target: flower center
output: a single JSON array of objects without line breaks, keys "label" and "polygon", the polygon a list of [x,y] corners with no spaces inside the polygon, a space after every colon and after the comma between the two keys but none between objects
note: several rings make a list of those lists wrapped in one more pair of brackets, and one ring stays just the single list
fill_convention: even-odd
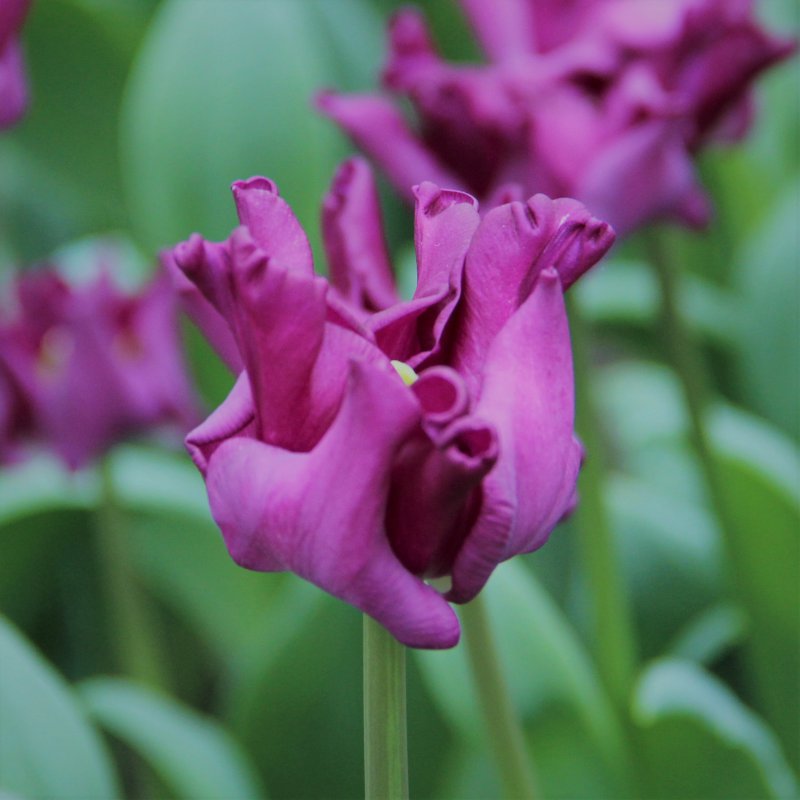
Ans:
[{"label": "flower center", "polygon": [[406,385],[411,386],[417,381],[419,377],[412,367],[404,362],[397,360],[392,360],[391,363]]}]

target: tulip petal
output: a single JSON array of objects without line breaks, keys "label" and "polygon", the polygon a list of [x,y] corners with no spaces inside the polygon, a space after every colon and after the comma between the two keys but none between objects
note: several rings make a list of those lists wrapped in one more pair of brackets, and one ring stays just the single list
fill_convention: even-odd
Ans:
[{"label": "tulip petal", "polygon": [[552,200],[544,195],[536,195],[525,203],[515,202],[494,208],[485,215],[476,232],[466,257],[463,294],[453,346],[453,364],[466,377],[469,388],[478,393],[484,360],[495,337],[519,307],[526,301],[542,270],[552,268],[557,271],[564,290],[606,253],[614,241],[614,233],[608,225],[593,217],[583,205],[571,199]]},{"label": "tulip petal", "polygon": [[307,450],[313,447],[328,427],[338,408],[347,378],[347,365],[350,357],[388,365],[388,361],[372,342],[351,329],[327,322],[331,311],[327,302],[328,285],[323,278],[284,268],[270,259],[251,238],[247,228],[238,228],[230,239],[231,259],[236,309],[236,327],[237,337],[254,395],[259,436],[265,442],[294,450]]},{"label": "tulip petal", "polygon": [[226,398],[219,407],[214,410],[208,418],[187,435],[185,443],[190,456],[200,472],[205,476],[210,458],[216,450],[225,440],[235,437],[249,437],[255,435],[255,408],[249,378],[246,372],[242,372]]},{"label": "tulip petal", "polygon": [[560,281],[556,270],[550,266],[541,273],[530,296],[505,325],[493,342],[486,361],[482,394],[474,414],[492,421],[497,430],[501,455],[495,468],[483,480],[483,502],[478,518],[457,557],[452,572],[453,583],[448,598],[456,602],[467,602],[480,590],[498,563],[518,553],[527,552],[544,544],[552,528],[571,505],[582,453],[573,436],[574,399],[570,340]]},{"label": "tulip petal", "polygon": [[322,227],[325,249],[328,256],[331,283],[345,299],[357,308],[371,312],[387,308],[398,301],[391,264],[383,231],[383,227],[375,181],[367,162],[359,158],[351,158],[344,162],[337,171],[330,190],[324,199],[322,211]]},{"label": "tulip petal", "polygon": [[22,115],[27,107],[28,99],[28,94],[22,53],[19,44],[14,40],[0,48],[0,129],[8,127],[16,122]]},{"label": "tulip petal", "polygon": [[400,303],[373,316],[368,324],[381,348],[390,358],[407,362],[415,368],[438,350],[445,327],[459,299],[464,261],[470,242],[479,222],[477,202],[472,196],[461,192],[439,189],[434,183],[426,182],[415,188],[416,203],[415,214],[415,246],[417,257],[418,283],[413,299]]},{"label": "tulip petal", "polygon": [[401,445],[419,424],[419,405],[395,373],[352,361],[347,393],[335,421],[314,449],[307,453],[291,453],[251,439],[233,438],[222,444],[209,461],[207,484],[211,508],[233,558],[243,566],[260,571],[290,570],[376,618],[403,643],[415,647],[441,648],[454,646],[459,636],[458,622],[452,610],[440,594],[407,571],[391,550],[383,525],[392,463]]},{"label": "tulip petal", "polygon": [[161,265],[166,269],[171,278],[182,308],[207,339],[218,355],[234,374],[238,374],[243,367],[241,355],[228,323],[216,308],[203,294],[195,283],[177,266],[173,251],[167,250],[160,254]]},{"label": "tulip petal", "polygon": [[484,51],[491,60],[497,62],[509,60],[535,52],[535,44],[533,33],[532,4],[526,0],[496,0],[492,3],[488,3],[484,0],[459,0]]},{"label": "tulip petal", "polygon": [[387,98],[374,95],[339,95],[325,91],[317,96],[316,105],[319,110],[338,124],[360,149],[382,169],[401,196],[410,201],[414,200],[412,187],[428,179],[444,186],[459,187],[461,183],[426,147],[420,139],[409,127],[402,115]]},{"label": "tulip petal", "polygon": [[232,191],[241,224],[247,228],[256,243],[274,265],[309,275],[314,275],[313,256],[311,247],[305,232],[286,201],[280,197],[275,183],[265,177],[254,177],[247,180],[232,183]]},{"label": "tulip petal", "polygon": [[[681,122],[668,119],[655,119],[633,128],[625,135],[619,137],[598,153],[576,188],[576,193],[600,217],[609,221],[620,236],[627,234],[644,223],[663,216],[676,218],[698,228],[708,222],[708,204],[703,202],[704,194],[698,183],[690,155],[687,150]],[[613,193],[607,189],[610,185],[617,187]]]}]

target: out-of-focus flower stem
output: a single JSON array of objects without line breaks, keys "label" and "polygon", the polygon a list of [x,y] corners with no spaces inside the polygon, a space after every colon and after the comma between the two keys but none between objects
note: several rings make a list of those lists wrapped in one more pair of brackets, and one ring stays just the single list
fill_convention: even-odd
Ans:
[{"label": "out-of-focus flower stem", "polygon": [[406,696],[406,649],[381,625],[364,614],[363,635],[363,660],[365,797],[389,800],[406,800],[408,795]]},{"label": "out-of-focus flower stem", "polygon": [[165,687],[166,679],[159,656],[159,651],[150,613],[132,570],[126,520],[115,493],[110,463],[107,459],[100,467],[101,495],[96,513],[97,525],[96,540],[104,590],[109,636],[117,667],[131,678],[159,687]]},{"label": "out-of-focus flower stem", "polygon": [[589,356],[588,329],[577,303],[568,297],[576,389],[576,428],[585,446],[587,455],[579,480],[580,501],[573,517],[577,532],[581,566],[588,586],[593,649],[600,674],[617,707],[626,715],[632,684],[636,673],[637,651],[631,611],[623,581],[604,495],[607,461],[593,394],[593,378]]},{"label": "out-of-focus flower stem", "polygon": [[663,335],[669,358],[681,384],[690,427],[690,436],[705,480],[708,498],[726,542],[730,543],[733,537],[733,524],[727,507],[706,425],[706,416],[710,395],[701,352],[694,339],[680,305],[679,294],[681,277],[679,264],[668,256],[664,230],[653,229],[649,232],[647,240],[649,259],[658,280],[661,298],[661,311]]},{"label": "out-of-focus flower stem", "polygon": [[531,800],[542,795],[537,792],[532,760],[526,747],[522,727],[513,707],[507,685],[501,667],[484,600],[480,596],[462,607],[460,616],[463,624],[468,655],[471,665],[477,694],[485,722],[485,729],[501,778],[505,797]]}]

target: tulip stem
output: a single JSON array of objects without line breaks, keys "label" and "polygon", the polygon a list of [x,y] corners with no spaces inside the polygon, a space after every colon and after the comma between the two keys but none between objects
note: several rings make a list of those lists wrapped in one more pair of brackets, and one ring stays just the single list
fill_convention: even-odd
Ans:
[{"label": "tulip stem", "polygon": [[689,419],[691,441],[697,455],[706,485],[709,500],[727,545],[733,540],[734,527],[728,508],[706,426],[706,417],[710,394],[701,350],[694,340],[681,308],[679,293],[681,276],[678,263],[668,257],[663,231],[651,230],[647,241],[651,263],[658,280],[661,297],[661,311],[663,334],[669,358],[680,382]]},{"label": "tulip stem", "polygon": [[576,427],[586,449],[587,456],[579,480],[580,501],[572,519],[577,530],[581,567],[588,585],[590,609],[592,623],[591,636],[595,658],[601,676],[613,700],[626,717],[630,692],[637,668],[637,647],[632,615],[615,546],[613,532],[605,500],[607,461],[593,390],[593,377],[589,356],[588,327],[577,304],[568,297],[576,387]]},{"label": "tulip stem", "polygon": [[406,648],[378,623],[364,614],[363,635],[364,745],[365,773],[365,795],[368,800],[407,800],[408,793],[406,698]]},{"label": "tulip stem", "polygon": [[164,686],[165,680],[147,607],[131,568],[131,556],[128,545],[130,533],[127,529],[125,515],[119,504],[115,491],[110,463],[108,459],[100,466],[101,494],[96,514],[98,554],[101,566],[109,635],[117,666],[132,678],[157,686]]},{"label": "tulip stem", "polygon": [[485,728],[501,778],[505,797],[523,800],[532,800],[538,796],[532,761],[525,742],[523,730],[513,707],[507,684],[504,677],[488,615],[483,598],[479,596],[461,608],[461,617],[464,628],[467,652],[471,665],[476,689],[485,723]]}]

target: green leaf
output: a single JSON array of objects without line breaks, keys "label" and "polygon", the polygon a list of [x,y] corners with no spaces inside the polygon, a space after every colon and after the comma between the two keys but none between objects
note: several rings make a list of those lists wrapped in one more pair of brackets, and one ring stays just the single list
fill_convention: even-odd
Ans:
[{"label": "green leaf", "polygon": [[800,454],[790,441],[765,423],[733,408],[722,407],[712,416],[711,435],[720,463],[722,490],[734,525],[731,557],[742,604],[750,619],[749,656],[756,683],[756,694],[760,710],[783,738],[793,763],[800,763],[800,684],[796,678],[800,673],[800,497]]},{"label": "green leaf", "polygon": [[[591,663],[564,617],[533,576],[519,564],[511,562],[500,566],[484,590],[498,643],[500,658],[506,670],[515,708],[529,726],[529,734],[541,778],[547,797],[577,797],[591,791],[619,797],[625,792],[627,761],[620,731],[609,703]],[[483,730],[464,646],[449,651],[435,652],[415,651],[414,655],[442,712],[463,737],[474,743],[480,743]]]},{"label": "green leaf", "polygon": [[692,619],[680,632],[668,649],[669,653],[675,657],[708,665],[717,660],[733,646],[740,643],[746,634],[747,626],[746,616],[740,608],[730,603],[718,603],[705,610]]},{"label": "green leaf", "polygon": [[797,407],[800,394],[800,318],[797,305],[800,294],[800,272],[797,268],[797,254],[800,250],[800,236],[797,220],[800,209],[800,179],[796,179],[774,202],[764,222],[744,244],[736,262],[736,274],[740,300],[738,336],[740,358],[736,362],[742,394],[754,408],[800,440],[800,414]]},{"label": "green leaf", "polygon": [[300,2],[252,2],[245,0],[199,3],[167,0],[157,14],[132,71],[123,115],[122,158],[126,185],[135,231],[149,249],[170,245],[198,229],[208,238],[224,238],[236,224],[233,204],[228,187],[232,181],[260,173],[275,179],[313,240],[320,203],[341,150],[341,140],[333,127],[310,108],[314,92],[336,80],[329,40],[311,6]]},{"label": "green leaf", "polygon": [[4,790],[32,798],[84,800],[107,800],[120,795],[115,776],[101,741],[76,702],[69,687],[4,617],[0,616],[0,771],[0,785]]},{"label": "green leaf", "polygon": [[703,507],[642,480],[613,473],[607,485],[607,501],[625,578],[631,598],[643,656],[650,657],[661,654],[667,645],[690,620],[719,599],[725,587],[722,547],[714,519]]},{"label": "green leaf", "polygon": [[652,665],[643,675],[635,693],[632,714],[642,733],[643,749],[653,784],[650,796],[656,798],[719,800],[752,800],[756,798],[774,798],[782,800],[796,796],[797,784],[784,758],[776,737],[757,716],[744,706],[726,686],[695,664],[674,660],[663,660]]},{"label": "green leaf", "polygon": [[80,692],[92,716],[104,729],[127,744],[149,764],[167,786],[180,798],[195,800],[202,798],[225,798],[229,800],[253,800],[264,795],[254,771],[244,754],[226,730],[212,720],[197,713],[169,698],[121,679],[102,678],[86,681],[80,687]]},{"label": "green leaf", "polygon": [[74,236],[125,224],[126,215],[123,202],[117,147],[120,100],[129,65],[129,56],[143,27],[144,15],[131,12],[115,26],[113,36],[110,27],[100,21],[105,14],[93,13],[78,0],[52,0],[34,4],[25,29],[26,54],[30,72],[31,108],[22,122],[9,136],[9,142],[0,144],[0,162],[6,146],[18,148],[20,168],[11,171],[12,184],[4,184],[2,191],[13,225],[8,226],[22,260],[40,259],[60,243]]},{"label": "green leaf", "polygon": [[109,457],[112,483],[119,502],[132,511],[143,511],[179,514],[211,524],[211,519],[203,479],[188,457],[182,453],[170,453],[150,447],[128,445],[117,448]]},{"label": "green leaf", "polygon": [[99,482],[95,473],[90,470],[70,474],[55,458],[37,455],[11,469],[0,470],[0,526],[33,514],[55,509],[87,509],[95,505],[99,496]]},{"label": "green leaf", "polygon": [[[658,289],[652,269],[645,263],[631,260],[612,259],[588,275],[574,289],[581,307],[588,319],[596,323],[621,326],[648,327],[656,324],[660,310]],[[696,275],[689,274],[682,284],[680,301],[690,324],[699,335],[710,342],[726,348],[731,347],[738,339],[736,298]]]}]

